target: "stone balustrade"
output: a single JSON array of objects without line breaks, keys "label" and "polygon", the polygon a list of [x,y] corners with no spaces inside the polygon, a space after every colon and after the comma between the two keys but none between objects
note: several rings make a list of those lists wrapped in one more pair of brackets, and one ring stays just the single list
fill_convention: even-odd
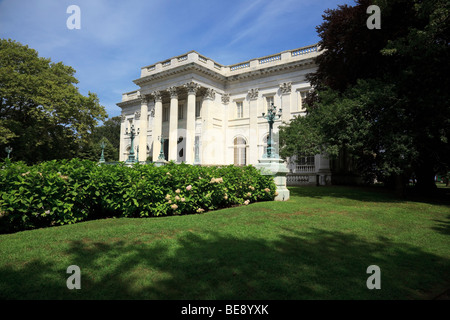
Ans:
[{"label": "stone balustrade", "polygon": [[195,51],[191,51],[186,54],[179,56],[148,66],[141,68],[141,78],[143,78],[161,72],[182,66],[189,63],[193,63],[203,62],[200,64],[225,76],[231,76],[246,72],[290,62],[311,58],[320,54],[320,50],[317,44],[296,49],[285,51],[278,54],[263,57],[227,66],[222,65],[212,60],[201,55]]}]

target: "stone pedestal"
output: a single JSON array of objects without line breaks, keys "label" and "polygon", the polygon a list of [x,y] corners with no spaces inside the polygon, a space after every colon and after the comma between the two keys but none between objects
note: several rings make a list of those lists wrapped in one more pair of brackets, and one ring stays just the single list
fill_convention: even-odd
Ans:
[{"label": "stone pedestal", "polygon": [[259,163],[255,167],[260,170],[262,175],[269,175],[273,176],[277,189],[276,190],[278,194],[275,198],[275,201],[285,201],[289,200],[290,196],[290,192],[286,186],[286,176],[289,171],[283,160],[279,158],[265,158],[258,160]]},{"label": "stone pedestal", "polygon": [[168,162],[165,160],[157,159],[159,160],[157,160],[154,162],[155,166],[159,167],[162,166],[166,165]]}]

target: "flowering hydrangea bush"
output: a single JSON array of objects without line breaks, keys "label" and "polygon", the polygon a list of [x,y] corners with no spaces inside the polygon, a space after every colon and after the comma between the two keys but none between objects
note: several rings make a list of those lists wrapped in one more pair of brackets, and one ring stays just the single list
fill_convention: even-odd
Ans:
[{"label": "flowering hydrangea bush", "polygon": [[258,201],[269,201],[274,199],[276,187],[271,177],[262,175],[253,166],[237,167],[233,166],[205,167],[171,163],[161,167],[135,164],[132,168],[122,164],[116,165],[100,165],[93,161],[73,159],[46,162],[32,166],[19,162],[11,163],[8,159],[0,165],[0,233],[11,232],[42,227],[75,223],[80,221],[110,217],[144,217],[199,213],[239,205],[246,205]]}]

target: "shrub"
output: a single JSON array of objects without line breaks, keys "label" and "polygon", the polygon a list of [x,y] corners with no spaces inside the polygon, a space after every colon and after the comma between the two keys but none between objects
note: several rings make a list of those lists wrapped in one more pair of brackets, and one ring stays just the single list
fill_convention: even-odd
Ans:
[{"label": "shrub", "polygon": [[273,201],[276,187],[271,177],[262,175],[253,166],[239,167],[231,166],[213,167],[202,167],[183,164],[178,165],[173,163],[160,167],[139,164],[129,167],[123,164],[113,165],[100,165],[93,161],[73,159],[44,162],[30,167],[22,162],[11,162],[7,160],[1,164],[0,177],[0,233],[58,225],[70,224],[85,220],[109,217],[149,217],[182,214],[192,214],[259,201]]}]

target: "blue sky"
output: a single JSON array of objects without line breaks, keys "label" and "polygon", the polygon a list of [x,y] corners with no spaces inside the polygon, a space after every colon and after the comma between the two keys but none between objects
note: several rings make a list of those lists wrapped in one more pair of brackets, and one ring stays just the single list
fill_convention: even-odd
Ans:
[{"label": "blue sky", "polygon": [[[122,93],[138,89],[132,81],[140,76],[140,68],[193,50],[224,65],[228,65],[267,55],[316,43],[319,39],[315,28],[322,22],[322,13],[328,8],[336,8],[340,4],[354,4],[352,0],[146,0],[69,0],[0,0],[0,38],[10,38],[37,50],[40,56],[71,66],[77,71],[76,75],[80,92],[85,95],[90,91],[96,93],[110,117],[120,115],[120,108],[115,105],[120,102]],[[71,4],[81,8],[81,29],[68,30],[66,23],[70,15],[66,11]]]}]

